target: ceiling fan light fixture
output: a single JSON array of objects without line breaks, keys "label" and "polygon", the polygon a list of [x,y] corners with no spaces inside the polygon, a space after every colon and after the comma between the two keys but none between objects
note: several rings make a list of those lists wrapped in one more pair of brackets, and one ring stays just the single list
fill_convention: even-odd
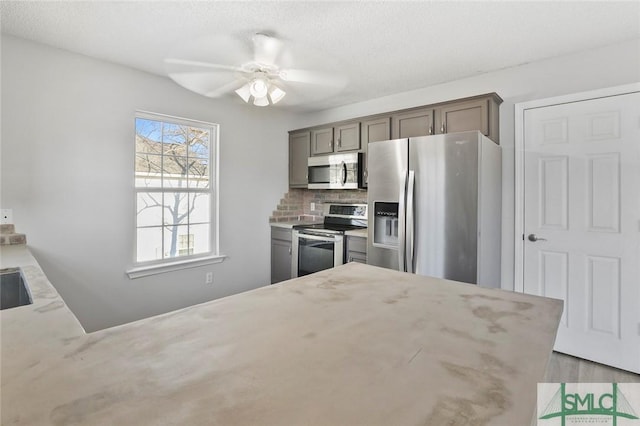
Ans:
[{"label": "ceiling fan light fixture", "polygon": [[250,83],[247,83],[235,91],[247,104],[249,101],[251,96],[250,87]]},{"label": "ceiling fan light fixture", "polygon": [[283,99],[286,94],[286,92],[284,91],[272,84],[269,89],[269,96],[271,100],[272,104],[276,104],[278,102],[282,99]]},{"label": "ceiling fan light fixture", "polygon": [[258,77],[251,81],[249,88],[251,95],[257,98],[262,98],[266,96],[269,88],[269,84],[264,78]]}]

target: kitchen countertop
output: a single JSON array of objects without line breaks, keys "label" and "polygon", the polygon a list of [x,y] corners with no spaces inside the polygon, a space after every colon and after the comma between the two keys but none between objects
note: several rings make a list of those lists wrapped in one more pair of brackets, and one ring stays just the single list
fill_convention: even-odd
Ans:
[{"label": "kitchen countertop", "polygon": [[355,263],[86,335],[23,245],[22,252],[2,250],[2,266],[23,266],[35,300],[33,305],[1,311],[2,331],[2,424],[103,425],[211,425],[301,425],[416,425],[470,424],[477,425],[528,425],[534,413],[537,382],[542,382],[562,311],[561,301],[420,276]]},{"label": "kitchen countertop", "polygon": [[295,226],[302,225],[310,225],[314,224],[323,223],[323,221],[321,220],[297,220],[299,221],[277,222],[270,222],[269,225],[273,227],[277,227],[291,229]]},{"label": "kitchen countertop", "polygon": [[367,228],[363,228],[365,229],[359,229],[346,231],[345,234],[345,235],[350,236],[366,238],[368,237],[368,233]]}]

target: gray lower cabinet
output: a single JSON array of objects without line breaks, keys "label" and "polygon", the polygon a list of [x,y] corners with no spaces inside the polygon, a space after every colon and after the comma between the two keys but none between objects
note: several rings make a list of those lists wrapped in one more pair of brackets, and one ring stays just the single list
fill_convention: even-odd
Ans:
[{"label": "gray lower cabinet", "polygon": [[346,262],[353,262],[366,263],[366,252],[367,242],[366,238],[360,237],[351,236],[347,236],[347,245]]},{"label": "gray lower cabinet", "polygon": [[310,154],[310,131],[303,131],[299,132],[293,132],[289,134],[289,187],[302,187],[306,188],[308,184],[308,158]]},{"label": "gray lower cabinet", "polygon": [[271,229],[271,284],[291,279],[292,245],[292,233],[291,229],[283,228],[272,226]]}]

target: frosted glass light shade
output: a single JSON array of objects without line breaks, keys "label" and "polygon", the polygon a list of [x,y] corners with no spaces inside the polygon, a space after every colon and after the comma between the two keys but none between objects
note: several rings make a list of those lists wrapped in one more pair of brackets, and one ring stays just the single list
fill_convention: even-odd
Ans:
[{"label": "frosted glass light shade", "polygon": [[264,97],[258,97],[254,98],[254,105],[259,106],[268,106],[269,104],[269,102],[266,96],[262,96]]},{"label": "frosted glass light shade", "polygon": [[273,85],[272,84],[269,90],[269,96],[271,100],[272,104],[275,104],[281,100],[286,94],[286,92]]},{"label": "frosted glass light shade", "polygon": [[249,83],[248,83],[243,86],[235,91],[246,103],[248,103],[250,99],[251,94],[250,92]]}]

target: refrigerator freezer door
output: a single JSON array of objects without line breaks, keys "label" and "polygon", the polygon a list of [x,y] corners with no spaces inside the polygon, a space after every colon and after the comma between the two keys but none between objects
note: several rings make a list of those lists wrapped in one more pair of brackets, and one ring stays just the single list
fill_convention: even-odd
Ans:
[{"label": "refrigerator freezer door", "polygon": [[368,209],[369,221],[368,232],[367,263],[374,265],[397,270],[405,271],[405,221],[406,187],[408,168],[408,139],[398,139],[389,141],[373,142],[368,144],[368,169],[369,173],[368,190]]},{"label": "refrigerator freezer door", "polygon": [[[414,251],[413,256],[413,270],[418,274],[472,283],[476,283],[477,258],[478,210],[478,154],[479,132],[470,132],[409,139],[409,169],[415,172],[413,224],[408,224],[407,228],[413,228]],[[375,186],[370,184],[370,190]]]}]

